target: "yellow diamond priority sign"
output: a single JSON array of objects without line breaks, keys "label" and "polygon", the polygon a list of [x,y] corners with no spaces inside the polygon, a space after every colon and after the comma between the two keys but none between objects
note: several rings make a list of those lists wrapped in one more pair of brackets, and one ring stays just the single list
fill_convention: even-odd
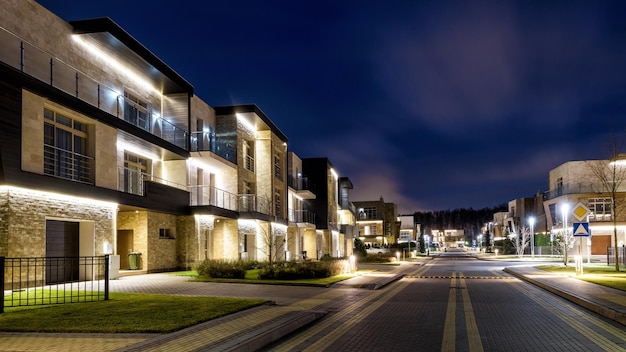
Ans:
[{"label": "yellow diamond priority sign", "polygon": [[572,209],[572,213],[579,221],[585,220],[590,211],[587,207],[580,202]]}]

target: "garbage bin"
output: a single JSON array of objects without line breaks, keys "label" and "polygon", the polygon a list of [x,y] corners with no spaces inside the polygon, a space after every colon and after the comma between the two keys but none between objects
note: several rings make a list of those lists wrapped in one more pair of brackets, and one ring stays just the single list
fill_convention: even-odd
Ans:
[{"label": "garbage bin", "polygon": [[139,270],[140,266],[140,259],[141,253],[139,252],[131,252],[128,254],[129,258],[129,270]]}]

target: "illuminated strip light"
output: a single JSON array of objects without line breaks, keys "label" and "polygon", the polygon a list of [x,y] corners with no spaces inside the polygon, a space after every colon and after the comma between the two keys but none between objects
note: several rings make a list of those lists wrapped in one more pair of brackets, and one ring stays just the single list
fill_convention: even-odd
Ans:
[{"label": "illuminated strip light", "polygon": [[73,34],[72,38],[86,49],[93,54],[104,60],[109,64],[119,71],[126,75],[130,80],[138,83],[145,88],[152,91],[160,96],[161,92],[158,90],[150,83],[144,79],[127,67],[121,63],[111,57],[98,48],[92,45],[87,42],[79,35]]},{"label": "illuminated strip light", "polygon": [[332,175],[335,179],[338,179],[338,175],[334,169],[332,168],[331,167],[330,171]]},{"label": "illuminated strip light", "polygon": [[138,148],[133,145],[126,143],[122,141],[118,140],[116,144],[118,150],[122,150],[131,152],[131,153],[151,159],[153,161],[157,161],[161,160],[161,158],[143,149]]},{"label": "illuminated strip light", "polygon": [[90,198],[80,197],[57,193],[52,192],[35,190],[24,188],[17,187],[13,186],[2,185],[0,187],[0,191],[7,191],[21,193],[26,196],[43,198],[69,202],[75,204],[82,204],[91,206],[95,205],[98,206],[111,208],[111,210],[116,210],[118,206],[117,203],[98,200]]},{"label": "illuminated strip light", "polygon": [[256,126],[249,122],[242,114],[238,113],[236,114],[237,120],[238,122],[242,124],[245,128],[254,133],[255,138],[257,134],[256,131]]}]

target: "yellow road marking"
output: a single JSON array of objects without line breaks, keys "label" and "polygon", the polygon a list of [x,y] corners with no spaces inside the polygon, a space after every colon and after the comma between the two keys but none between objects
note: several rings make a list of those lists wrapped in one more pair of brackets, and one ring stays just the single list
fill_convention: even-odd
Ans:
[{"label": "yellow road marking", "polygon": [[468,289],[465,282],[465,279],[462,273],[459,275],[460,279],[460,283],[461,287],[465,287],[466,289],[460,290],[462,291],[463,305],[466,324],[466,331],[468,336],[469,350],[472,351],[484,351],[483,346],[481,340],[480,335],[473,311]]},{"label": "yellow road marking", "polygon": [[[442,352],[455,351],[456,330],[455,328],[456,320],[455,322],[456,308],[456,289],[449,289],[449,296],[445,321],[443,339],[441,349]],[[451,287],[456,287],[456,272],[453,272],[451,276]]]}]

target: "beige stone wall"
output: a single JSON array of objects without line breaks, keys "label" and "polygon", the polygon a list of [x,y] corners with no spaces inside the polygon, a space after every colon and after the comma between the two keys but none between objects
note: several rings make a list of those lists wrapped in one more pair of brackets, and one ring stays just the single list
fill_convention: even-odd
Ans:
[{"label": "beige stone wall", "polygon": [[115,129],[60,105],[51,102],[44,98],[23,89],[22,104],[22,170],[43,175],[44,153],[43,137],[44,133],[44,108],[48,108],[72,118],[77,121],[81,121],[89,126],[88,137],[90,153],[95,159],[95,185],[111,189],[117,189],[117,152],[116,148],[117,134]]},{"label": "beige stone wall", "polygon": [[[72,197],[66,197],[53,194],[14,188],[8,188],[1,191],[3,195],[1,209],[3,213],[2,217],[8,220],[2,223],[8,224],[6,235],[6,243],[3,255],[10,257],[42,257],[46,255],[46,219],[76,222],[91,222],[94,226],[81,227],[81,239],[93,241],[93,245],[87,250],[82,247],[80,255],[104,255],[104,244],[114,244],[114,215],[116,208],[115,204]],[[84,229],[93,229],[91,233],[83,233]],[[85,253],[89,251],[93,253]]]},{"label": "beige stone wall", "polygon": [[26,90],[22,90],[22,136],[21,140],[22,160],[22,170],[40,174],[43,174],[44,170],[43,164],[44,162],[44,140],[43,136],[44,122],[43,113],[44,115],[44,106],[46,99],[36,95]]},{"label": "beige stone wall", "polygon": [[[150,272],[167,271],[177,269],[178,265],[176,252],[177,230],[177,223],[175,215],[153,212],[148,212],[148,232],[147,236],[148,240],[148,253],[147,270]],[[160,237],[160,229],[169,229],[173,238],[164,238]]]},{"label": "beige stone wall", "polygon": [[212,235],[212,239],[210,240],[212,253],[211,258],[214,259],[237,259],[239,256],[239,241],[238,220],[225,220],[221,219],[215,221],[213,234]]},{"label": "beige stone wall", "polygon": [[[131,211],[127,212],[118,212],[117,221],[117,230],[133,230],[133,251],[142,253],[140,259],[140,269],[147,270],[149,266],[150,254],[148,251],[148,232],[147,221],[148,213],[145,211]],[[127,253],[116,253],[120,255],[127,255]]]},{"label": "beige stone wall", "polygon": [[201,250],[200,246],[205,243],[205,238],[202,238],[207,235],[199,228],[200,222],[196,220],[194,216],[176,216],[176,258],[178,267],[187,269],[191,268],[202,260],[201,255]]},{"label": "beige stone wall", "polygon": [[317,234],[315,229],[307,229],[304,231],[303,242],[303,247],[300,251],[307,251],[307,257],[311,259],[317,259]]},{"label": "beige stone wall", "polygon": [[7,256],[8,250],[9,226],[9,207],[8,198],[9,200],[8,189],[5,187],[0,187],[0,256]]}]

